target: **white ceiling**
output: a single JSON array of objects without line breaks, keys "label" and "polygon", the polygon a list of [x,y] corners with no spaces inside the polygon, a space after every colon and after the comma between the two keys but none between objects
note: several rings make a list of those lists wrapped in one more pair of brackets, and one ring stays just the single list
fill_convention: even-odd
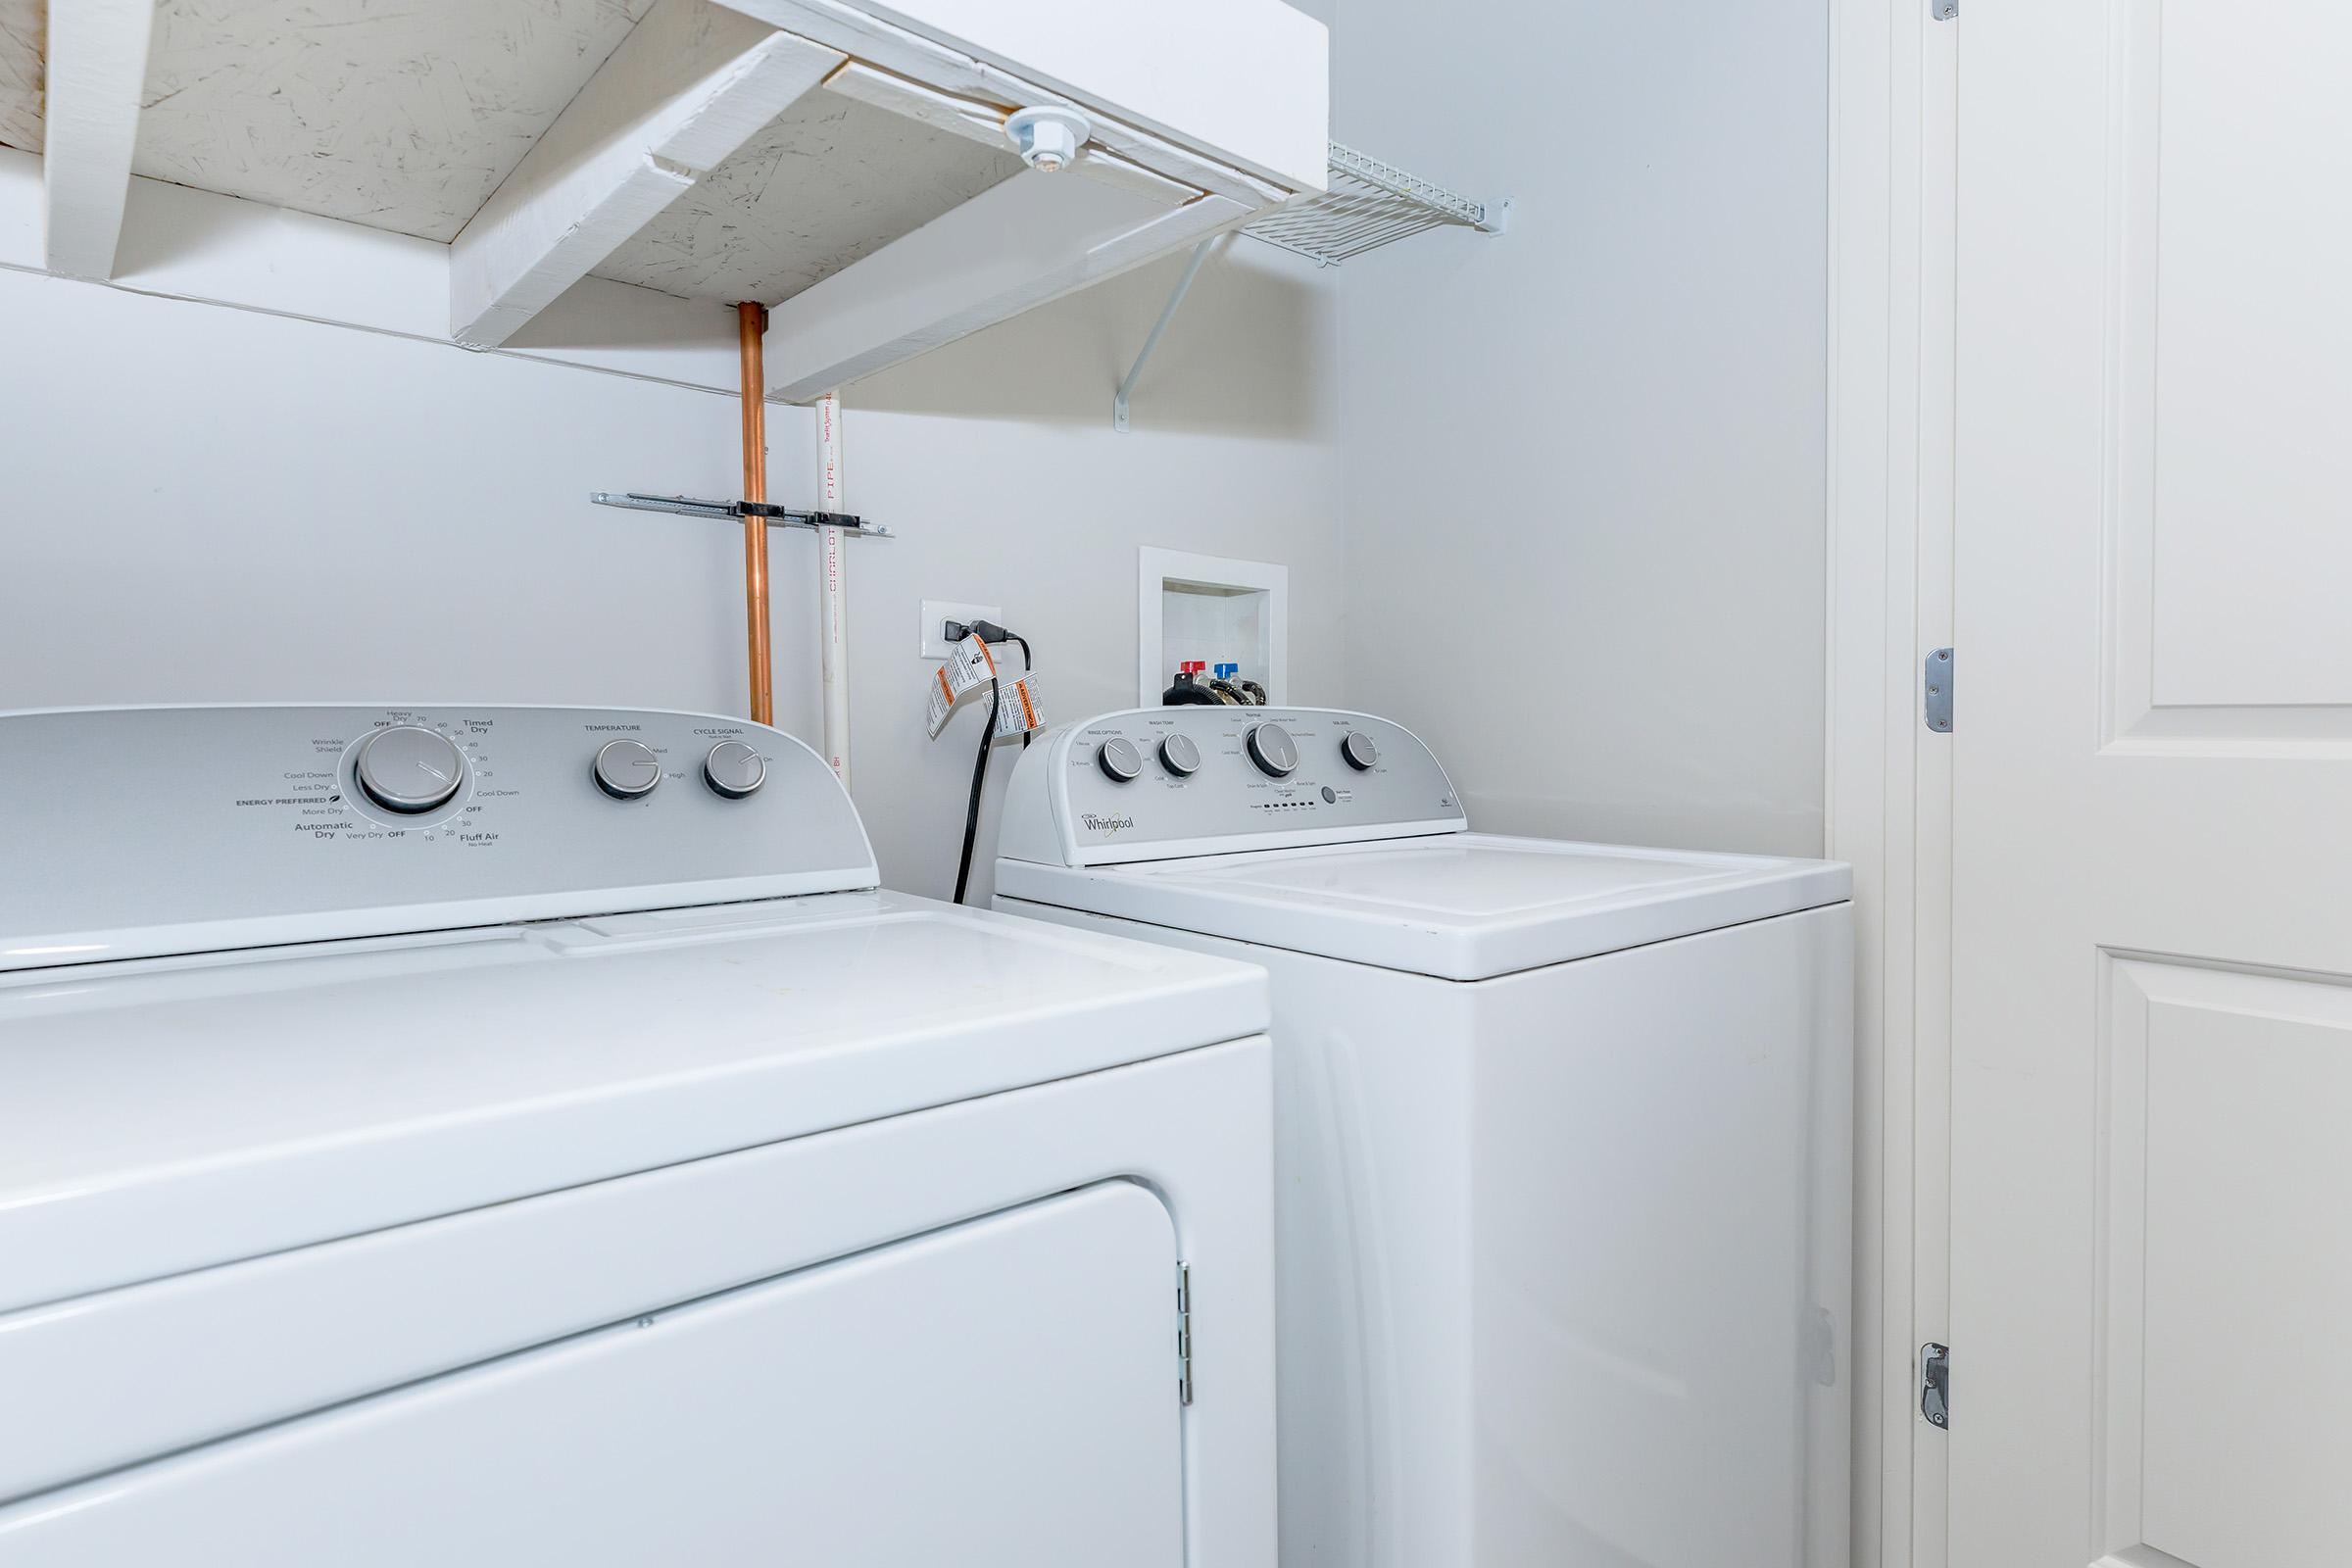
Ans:
[{"label": "white ceiling", "polygon": [[[443,242],[453,239],[649,8],[654,0],[160,0],[133,168],[138,174]],[[1021,171],[1013,153],[821,89],[802,99],[597,268],[598,275],[695,300],[781,302]],[[39,151],[45,0],[0,0],[0,142]]]},{"label": "white ceiling", "polygon": [[164,0],[157,13],[134,171],[141,174],[445,242],[454,237],[643,15],[653,0]]},{"label": "white ceiling", "polygon": [[780,302],[1023,170],[1015,155],[820,89],[806,96],[608,258],[595,274],[695,300]]},{"label": "white ceiling", "polygon": [[[160,0],[150,51],[134,170],[135,173],[445,242],[453,238],[643,15],[653,0]],[[42,0],[0,0],[0,141],[33,151],[41,148]]]}]

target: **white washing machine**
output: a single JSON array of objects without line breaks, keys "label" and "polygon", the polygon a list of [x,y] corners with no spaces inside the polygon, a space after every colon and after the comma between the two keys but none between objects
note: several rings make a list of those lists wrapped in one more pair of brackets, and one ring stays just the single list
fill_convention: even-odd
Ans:
[{"label": "white washing machine", "polygon": [[1849,872],[1836,864],[1507,838],[1472,833],[1445,770],[1413,734],[1372,715],[1322,710],[1186,708],[1123,711],[1061,729],[1024,755],[1009,788],[996,871],[999,908],[1264,965],[1274,977],[1282,1563],[1415,1568],[1842,1568],[1847,1561],[1851,1076]]},{"label": "white washing machine", "polygon": [[1263,975],[1243,965],[882,893],[859,821],[824,763],[789,736],[741,721],[663,711],[461,707],[71,710],[0,715],[0,1565],[739,1564],[1271,1565],[1275,1531],[1269,1072]]}]

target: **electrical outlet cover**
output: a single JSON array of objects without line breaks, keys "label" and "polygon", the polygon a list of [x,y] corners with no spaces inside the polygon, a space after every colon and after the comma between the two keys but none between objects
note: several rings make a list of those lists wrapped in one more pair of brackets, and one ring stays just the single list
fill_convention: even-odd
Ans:
[{"label": "electrical outlet cover", "polygon": [[960,602],[925,600],[921,603],[920,658],[943,661],[949,656],[951,644],[944,631],[945,621],[954,620],[967,623],[983,619],[1003,623],[1003,611],[999,606]]}]

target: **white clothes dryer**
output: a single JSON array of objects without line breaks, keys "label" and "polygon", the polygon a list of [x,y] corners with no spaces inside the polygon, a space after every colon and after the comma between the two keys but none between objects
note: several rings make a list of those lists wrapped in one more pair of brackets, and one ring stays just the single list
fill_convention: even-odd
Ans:
[{"label": "white clothes dryer", "polygon": [[1269,1073],[1263,976],[1246,966],[882,892],[858,815],[825,763],[790,736],[743,721],[674,712],[463,706],[54,710],[0,720],[0,1564],[296,1565],[803,1563],[1272,1566],[1275,1542]]},{"label": "white clothes dryer", "polygon": [[997,877],[998,908],[1264,965],[1274,981],[1282,1562],[1435,1568],[1844,1568],[1850,1388],[1851,939],[1848,869],[1837,864],[1474,834],[1439,760],[1403,727],[1367,714],[1297,709],[1168,708],[1114,713],[1059,729],[1024,754],[1006,795]]}]

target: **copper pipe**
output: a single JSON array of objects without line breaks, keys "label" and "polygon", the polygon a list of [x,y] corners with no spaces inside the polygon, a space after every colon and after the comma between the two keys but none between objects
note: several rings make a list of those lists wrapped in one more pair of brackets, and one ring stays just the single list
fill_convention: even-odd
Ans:
[{"label": "copper pipe", "polygon": [[[765,502],[766,453],[764,431],[763,337],[768,312],[762,304],[746,302],[738,304],[741,370],[743,491],[745,501]],[[748,619],[750,717],[760,724],[773,723],[766,523],[761,517],[744,517],[745,576]]]}]

